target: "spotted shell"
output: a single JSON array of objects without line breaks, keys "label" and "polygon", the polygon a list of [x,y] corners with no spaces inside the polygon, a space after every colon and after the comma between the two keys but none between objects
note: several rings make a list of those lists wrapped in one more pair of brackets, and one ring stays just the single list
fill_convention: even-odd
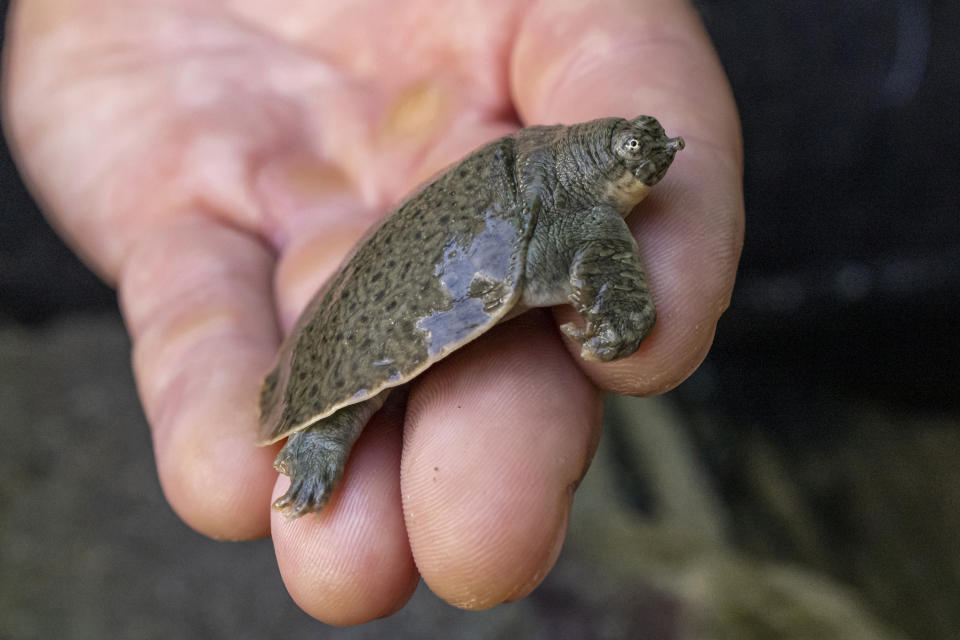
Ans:
[{"label": "spotted shell", "polygon": [[305,428],[344,407],[370,398],[384,390],[407,382],[434,363],[488,330],[505,316],[518,301],[524,259],[534,224],[536,205],[522,201],[515,171],[515,140],[507,136],[475,151],[399,206],[357,246],[331,281],[315,295],[280,349],[275,366],[267,376],[261,389],[259,439],[265,445]]}]

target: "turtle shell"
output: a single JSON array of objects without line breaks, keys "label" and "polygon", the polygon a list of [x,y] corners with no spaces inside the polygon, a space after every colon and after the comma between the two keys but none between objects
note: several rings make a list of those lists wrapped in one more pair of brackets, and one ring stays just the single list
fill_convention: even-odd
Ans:
[{"label": "turtle shell", "polygon": [[266,445],[305,428],[345,406],[370,398],[385,389],[405,383],[434,363],[485,332],[505,316],[518,300],[525,256],[533,227],[536,207],[524,202],[517,188],[514,139],[506,136],[475,151],[405,201],[356,247],[335,276],[313,298],[280,349],[274,369],[265,378],[261,392],[259,438]]}]

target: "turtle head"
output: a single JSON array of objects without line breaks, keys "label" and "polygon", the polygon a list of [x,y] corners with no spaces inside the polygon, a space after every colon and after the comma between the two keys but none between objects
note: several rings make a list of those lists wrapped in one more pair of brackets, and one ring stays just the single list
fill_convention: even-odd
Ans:
[{"label": "turtle head", "polygon": [[682,138],[669,138],[656,118],[641,115],[631,120],[619,118],[603,118],[564,128],[555,154],[557,175],[560,182],[569,192],[583,194],[614,206],[625,217],[664,176],[678,151],[685,146]]},{"label": "turtle head", "polygon": [[650,116],[642,115],[628,121],[624,119],[614,127],[611,138],[611,143],[614,154],[633,178],[649,188],[661,180],[674,159],[676,152],[684,148],[685,144],[681,137],[669,138],[658,121]]}]

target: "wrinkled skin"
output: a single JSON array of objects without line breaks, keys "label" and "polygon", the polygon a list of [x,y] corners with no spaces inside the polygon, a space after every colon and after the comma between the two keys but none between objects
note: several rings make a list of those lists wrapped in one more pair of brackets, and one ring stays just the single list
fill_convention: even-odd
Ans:
[{"label": "wrinkled skin", "polygon": [[662,178],[683,143],[682,138],[670,139],[655,118],[642,116],[635,119],[602,118],[578,124],[528,127],[493,141],[460,160],[393,210],[310,301],[281,346],[274,368],[266,377],[260,395],[260,443],[269,444],[288,437],[273,466],[290,478],[290,489],[272,505],[290,518],[321,512],[338,486],[356,438],[393,389],[502,322],[533,308],[571,305],[582,318],[583,327],[568,322],[559,329],[582,345],[582,358],[606,362],[632,355],[654,326],[656,314],[634,237],[624,219]]},{"label": "wrinkled skin", "polygon": [[[87,262],[117,288],[134,345],[134,371],[153,434],[160,479],[169,503],[190,526],[217,539],[243,539],[272,534],[282,575],[293,598],[311,615],[333,624],[354,624],[402,608],[421,575],[435,593],[454,605],[476,609],[523,597],[540,582],[560,552],[574,488],[590,462],[599,434],[601,389],[633,394],[663,393],[683,380],[704,357],[731,291],[742,239],[741,150],[736,113],[725,78],[695,12],[682,0],[451,3],[383,2],[331,3],[165,0],[27,0],[13,5],[6,55],[4,124],[21,166],[50,219]],[[688,148],[630,222],[644,257],[660,320],[637,354],[614,363],[584,362],[556,326],[574,319],[572,309],[532,313],[490,332],[414,381],[407,406],[391,402],[374,417],[353,451],[347,475],[322,517],[287,521],[268,506],[287,486],[270,466],[277,449],[255,447],[257,387],[276,350],[281,334],[363,231],[411,187],[481,143],[526,124],[563,122],[654,113],[685,138]]]}]

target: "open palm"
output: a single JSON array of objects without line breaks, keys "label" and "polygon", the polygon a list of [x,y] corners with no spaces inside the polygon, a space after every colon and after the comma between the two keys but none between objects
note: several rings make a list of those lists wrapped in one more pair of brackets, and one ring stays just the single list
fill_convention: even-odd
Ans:
[{"label": "open palm", "polygon": [[[12,8],[6,64],[6,122],[18,159],[51,220],[93,268],[117,287],[133,343],[137,383],[152,429],[160,478],[169,503],[189,525],[214,538],[243,539],[272,533],[284,582],[299,605],[317,618],[340,625],[366,621],[403,607],[421,575],[437,594],[458,607],[481,608],[524,596],[541,581],[560,551],[574,489],[588,465],[600,432],[600,388],[639,395],[662,392],[679,383],[703,358],[730,295],[742,237],[740,145],[736,113],[722,70],[693,9],[678,0],[615,0],[592,2],[350,2],[139,0],[28,0]],[[411,187],[482,143],[524,125],[650,113],[688,144],[665,179],[631,219],[661,318],[637,355],[611,364],[585,363],[555,329],[572,311],[535,312],[498,328],[416,379],[405,407],[390,404],[374,418],[355,447],[343,484],[321,516],[289,521],[269,513],[270,500],[286,488],[270,465],[277,449],[255,447],[257,389],[284,331],[356,239]]]}]

